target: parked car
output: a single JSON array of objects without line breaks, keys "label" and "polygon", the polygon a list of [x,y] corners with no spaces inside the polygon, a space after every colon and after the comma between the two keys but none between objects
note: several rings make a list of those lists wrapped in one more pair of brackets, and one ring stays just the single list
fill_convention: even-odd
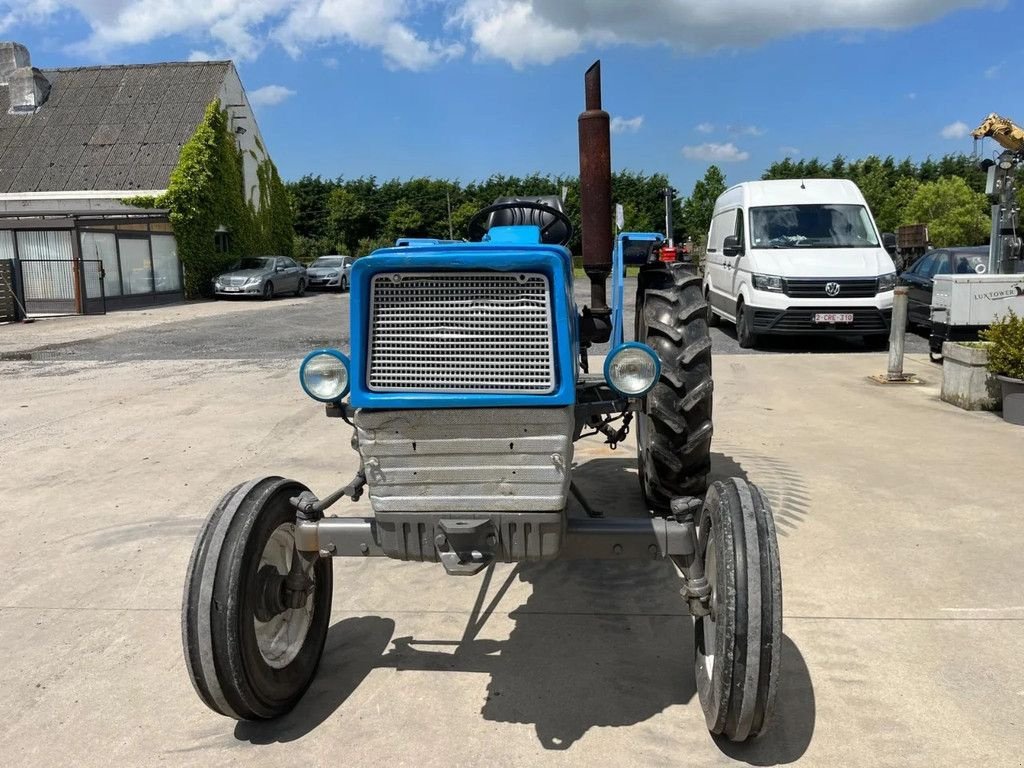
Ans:
[{"label": "parked car", "polygon": [[354,260],[352,256],[334,254],[320,257],[307,267],[308,284],[311,289],[322,288],[328,289],[336,288],[343,292],[348,290],[350,279],[350,272]]},{"label": "parked car", "polygon": [[290,258],[278,256],[245,257],[231,267],[229,271],[217,276],[214,281],[214,293],[219,296],[236,296],[240,295],[257,296],[268,300],[276,295],[290,292],[297,296],[302,296],[308,283],[306,269]]},{"label": "parked car", "polygon": [[888,336],[896,277],[895,267],[860,190],[851,181],[834,179],[749,181],[730,188],[717,199],[708,238],[703,287],[708,304],[708,323],[714,326],[721,317],[736,324],[738,344],[746,349],[755,345],[759,336],[773,334],[818,334],[862,336],[872,344],[885,345]]},{"label": "parked car", "polygon": [[987,269],[989,254],[989,246],[957,247],[937,249],[927,252],[914,261],[908,269],[900,275],[900,281],[908,287],[908,327],[919,326],[925,328],[931,327],[931,307],[933,298],[934,276],[944,274],[965,274],[984,273]]}]

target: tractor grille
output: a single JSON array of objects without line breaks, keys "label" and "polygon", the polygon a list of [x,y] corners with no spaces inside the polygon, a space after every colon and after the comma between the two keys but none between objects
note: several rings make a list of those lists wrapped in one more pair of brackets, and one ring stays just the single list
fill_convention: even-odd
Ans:
[{"label": "tractor grille", "polygon": [[456,272],[448,273],[379,273],[371,279],[370,332],[367,386],[371,391],[386,392],[515,393],[548,394],[555,390],[550,291],[547,277],[537,273]]}]

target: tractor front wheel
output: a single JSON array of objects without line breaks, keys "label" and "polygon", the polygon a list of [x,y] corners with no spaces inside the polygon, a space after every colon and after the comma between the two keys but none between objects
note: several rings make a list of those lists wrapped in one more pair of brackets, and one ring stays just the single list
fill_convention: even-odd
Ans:
[{"label": "tractor front wheel", "polygon": [[710,469],[710,449],[712,433],[712,377],[711,346],[707,318],[707,308],[699,277],[680,264],[669,263],[645,266],[639,276],[636,321],[636,339],[645,343],[657,353],[661,362],[660,379],[645,397],[637,425],[638,464],[641,486],[649,508],[667,514],[672,497],[697,496],[704,494]]},{"label": "tractor front wheel", "polygon": [[699,699],[710,731],[734,741],[744,741],[764,731],[774,705],[779,672],[782,625],[782,587],[777,540],[770,506],[758,487],[739,478],[715,482],[708,492],[699,517],[698,545],[711,593],[709,614],[695,619],[695,674]]},{"label": "tractor front wheel", "polygon": [[215,712],[237,719],[271,719],[291,710],[312,682],[322,654],[329,624],[332,595],[332,566],[330,558],[305,558],[295,547],[295,511],[288,499],[307,490],[302,484],[275,476],[237,486],[219,501],[199,533],[187,572],[182,611],[182,629],[185,659],[192,682],[201,700]]}]

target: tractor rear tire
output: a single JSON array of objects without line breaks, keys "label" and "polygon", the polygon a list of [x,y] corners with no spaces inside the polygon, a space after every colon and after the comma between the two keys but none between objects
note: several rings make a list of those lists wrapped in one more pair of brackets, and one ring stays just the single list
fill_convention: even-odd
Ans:
[{"label": "tractor rear tire", "polygon": [[291,609],[284,603],[283,580],[298,554],[294,546],[295,511],[288,499],[309,489],[299,483],[274,476],[236,486],[220,500],[199,532],[188,568],[182,610],[182,631],[185,660],[193,685],[201,700],[213,711],[238,720],[272,719],[291,711],[313,681],[323,651],[329,625],[333,586],[331,558],[316,558],[309,574],[311,582],[304,605]]},{"label": "tractor rear tire", "polygon": [[649,508],[660,514],[668,513],[671,500],[679,496],[698,496],[704,493],[710,468],[710,451],[712,432],[712,363],[706,304],[699,277],[680,264],[667,263],[645,266],[639,276],[636,321],[636,339],[645,343],[657,353],[661,362],[660,379],[644,398],[637,428],[638,461],[641,486]]},{"label": "tractor rear tire", "polygon": [[699,698],[709,731],[733,741],[744,741],[765,731],[774,706],[779,675],[782,628],[782,582],[776,533],[770,505],[759,488],[737,477],[715,482],[709,490],[699,516],[698,545],[711,591],[710,615],[695,618],[695,643],[694,670]]}]

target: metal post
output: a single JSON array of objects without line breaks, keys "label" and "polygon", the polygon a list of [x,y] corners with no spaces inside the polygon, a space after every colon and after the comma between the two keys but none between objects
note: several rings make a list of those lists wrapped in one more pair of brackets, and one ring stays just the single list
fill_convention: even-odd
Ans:
[{"label": "metal post", "polygon": [[888,368],[886,377],[887,381],[904,381],[906,377],[903,371],[904,352],[908,305],[908,288],[904,286],[897,286],[894,290],[893,308],[891,323]]},{"label": "metal post", "polygon": [[667,186],[663,191],[665,202],[665,216],[666,238],[669,247],[674,247],[673,201],[673,189]]}]

